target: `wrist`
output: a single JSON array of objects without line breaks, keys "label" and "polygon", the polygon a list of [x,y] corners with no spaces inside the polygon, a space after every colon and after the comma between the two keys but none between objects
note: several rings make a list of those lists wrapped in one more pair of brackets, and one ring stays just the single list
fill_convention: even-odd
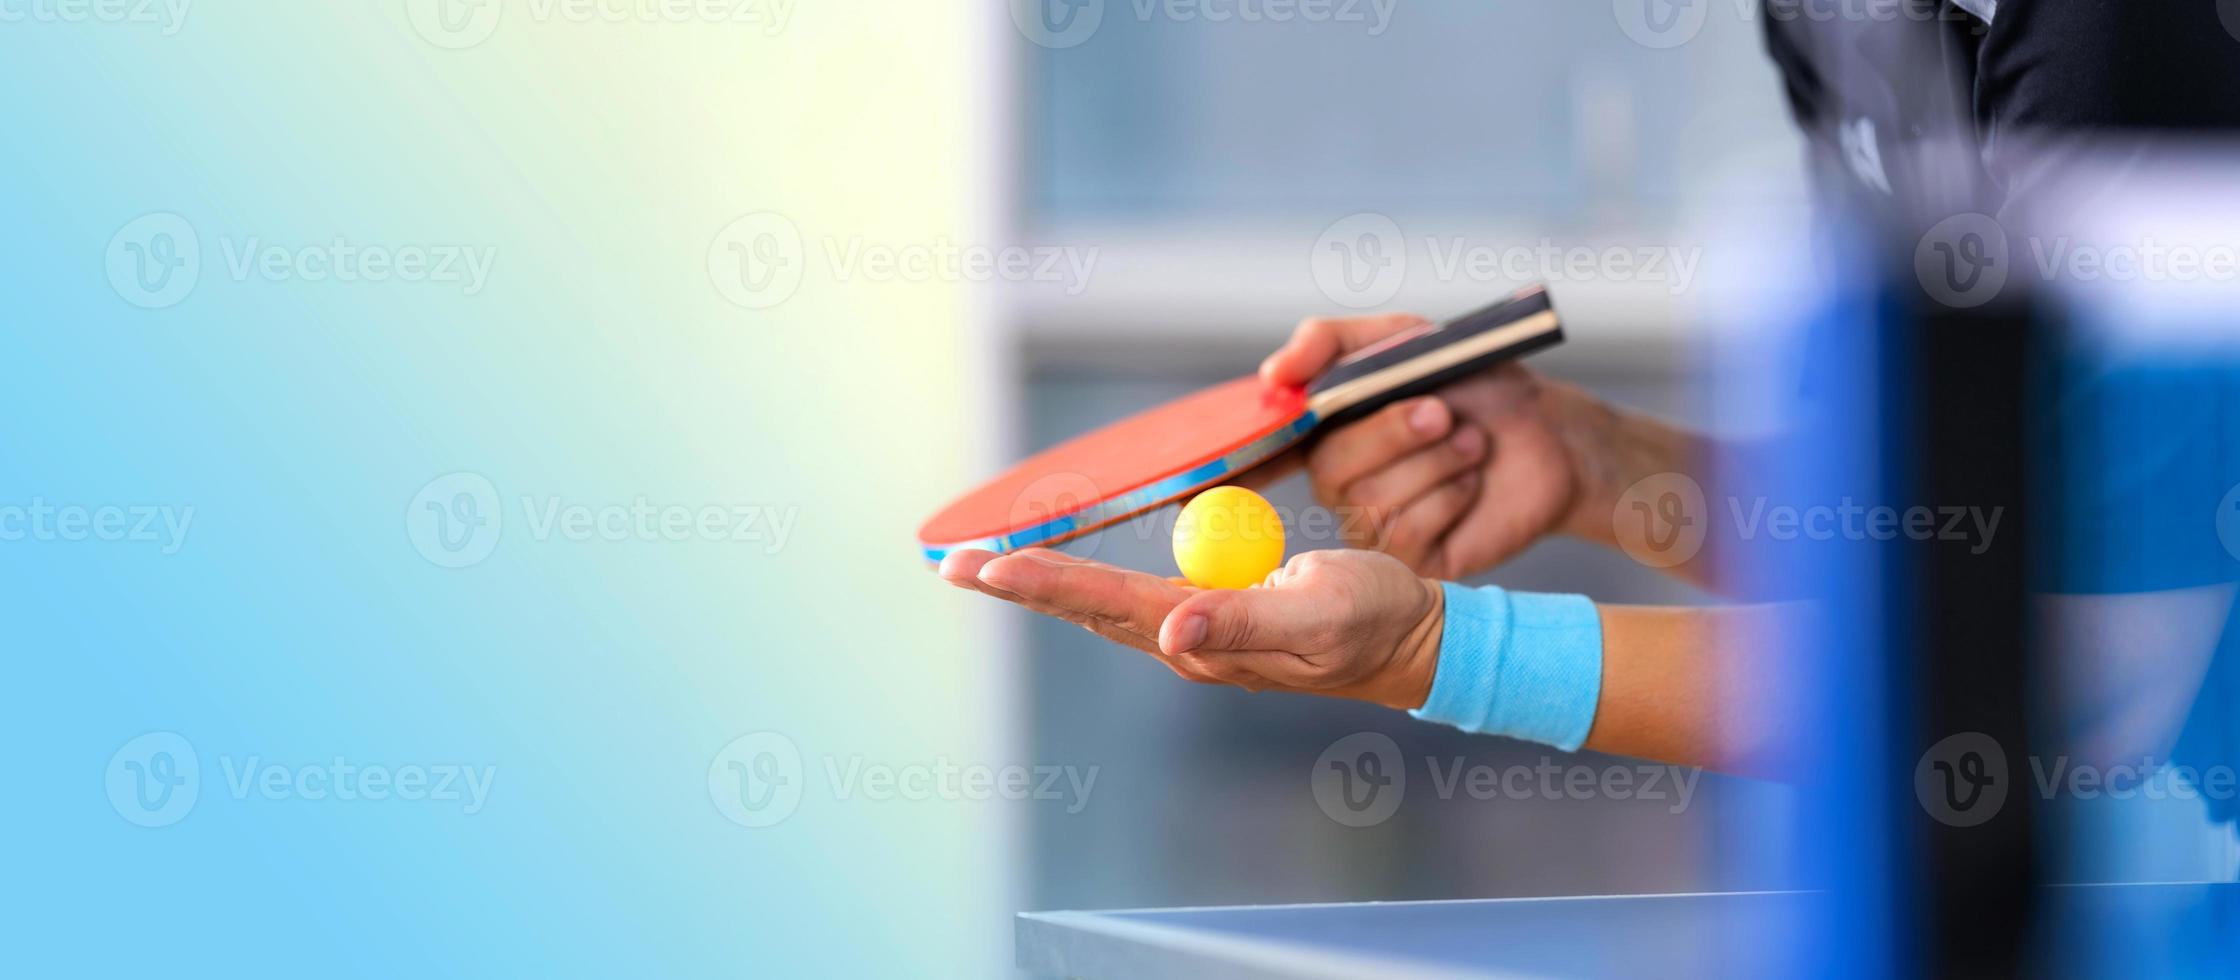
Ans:
[{"label": "wrist", "polygon": [[1611,518],[1626,490],[1640,480],[1661,473],[1695,473],[1697,451],[1694,436],[1661,422],[1624,411],[1569,385],[1550,385],[1548,417],[1571,458],[1576,491],[1572,504],[1557,525],[1562,533],[1611,546],[1616,544]]},{"label": "wrist", "polygon": [[1395,651],[1390,682],[1375,700],[1387,707],[1402,710],[1416,710],[1427,702],[1436,676],[1445,615],[1445,593],[1441,583],[1418,577],[1417,582],[1425,595],[1424,609],[1402,636]]},{"label": "wrist", "polygon": [[1470,588],[1448,584],[1441,643],[1432,688],[1424,705],[1409,712],[1415,717],[1469,731],[1513,737],[1574,751],[1583,746],[1592,731],[1598,709],[1603,670],[1603,638],[1599,608],[1584,596],[1513,592],[1494,587]]}]

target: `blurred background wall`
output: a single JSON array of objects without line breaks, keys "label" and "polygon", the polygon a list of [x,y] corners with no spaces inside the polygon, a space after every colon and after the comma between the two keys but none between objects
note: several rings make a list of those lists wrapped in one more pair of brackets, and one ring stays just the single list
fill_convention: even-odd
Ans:
[{"label": "blurred background wall", "polygon": [[[1008,824],[1026,805],[842,785],[854,768],[1031,762],[998,737],[1012,695],[974,643],[977,610],[912,560],[918,487],[956,487],[976,473],[967,283],[875,275],[831,262],[826,243],[895,247],[971,237],[989,25],[919,2],[725,5],[718,19],[620,3],[621,19],[577,18],[566,4],[195,2],[179,21],[23,17],[0,25],[0,75],[12,93],[0,153],[0,295],[0,490],[16,533],[0,545],[4,721],[14,752],[0,971],[13,975],[813,975],[998,974],[1010,964]],[[155,507],[191,522],[175,543],[19,524],[37,504],[64,509]],[[362,776],[444,765],[493,775],[483,799],[371,797]],[[439,247],[492,258],[480,283],[434,268]],[[605,522],[580,534],[556,522],[563,511]]]}]

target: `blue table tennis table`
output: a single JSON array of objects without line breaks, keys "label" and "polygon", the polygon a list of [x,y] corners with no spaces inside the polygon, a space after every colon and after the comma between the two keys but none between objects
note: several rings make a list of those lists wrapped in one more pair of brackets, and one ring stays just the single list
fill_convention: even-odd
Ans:
[{"label": "blue table tennis table", "polygon": [[[1794,972],[1777,937],[1793,941],[1835,909],[1825,892],[1726,893],[1027,913],[1017,920],[1017,963],[1031,975],[1085,980],[1134,980],[1138,978],[1288,980],[1371,977],[1423,980],[1506,977],[1754,976]],[[2070,944],[2055,955],[2088,974],[2198,975],[2230,966],[2240,946],[2240,884],[2191,884],[2053,886],[2043,890],[2046,934]]]}]

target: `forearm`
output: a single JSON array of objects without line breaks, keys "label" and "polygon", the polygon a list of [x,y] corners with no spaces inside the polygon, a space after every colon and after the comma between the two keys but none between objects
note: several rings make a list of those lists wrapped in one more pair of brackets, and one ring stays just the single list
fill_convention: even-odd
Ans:
[{"label": "forearm", "polygon": [[1778,659],[1750,655],[1780,641],[1798,607],[1756,606],[1706,608],[1599,605],[1603,635],[1603,670],[1593,725],[1585,747],[1598,751],[1740,773],[1771,775],[1786,770],[1776,718],[1785,702],[1780,692],[1787,688]]},{"label": "forearm", "polygon": [[[1625,526],[1637,547],[1644,538],[1682,530],[1660,524],[1673,514],[1658,507],[1661,499],[1642,500],[1652,507],[1647,514],[1629,513],[1628,491],[1661,497],[1665,484],[1642,482],[1659,476],[1675,486],[1692,485],[1703,493],[1679,502],[1691,509],[1701,504],[1708,511],[1709,468],[1716,448],[1709,438],[1658,419],[1624,410],[1568,384],[1545,382],[1545,411],[1574,463],[1576,495],[1557,530],[1614,549],[1622,549],[1620,521],[1630,519],[1652,522]],[[1712,589],[1721,546],[1714,534],[1689,553],[1671,555],[1678,561],[1654,563],[1659,570],[1702,588]],[[1715,525],[1710,513],[1678,514],[1706,532]]]},{"label": "forearm", "polygon": [[2032,610],[2042,642],[2038,672],[2045,683],[2047,723],[2041,726],[2049,754],[2073,757],[2079,764],[2107,766],[2128,759],[2168,754],[2205,683],[2229,616],[2237,587],[2223,583],[2174,589],[2126,593],[2046,594],[2033,597]]},{"label": "forearm", "polygon": [[1769,648],[1785,632],[1783,607],[1689,608],[1596,605],[1580,597],[1449,586],[1429,695],[1415,716],[1475,732],[1510,736],[1570,750],[1582,748],[1666,762],[1753,773],[1781,771],[1774,713],[1781,703],[1778,671],[1742,662],[1748,651]]}]

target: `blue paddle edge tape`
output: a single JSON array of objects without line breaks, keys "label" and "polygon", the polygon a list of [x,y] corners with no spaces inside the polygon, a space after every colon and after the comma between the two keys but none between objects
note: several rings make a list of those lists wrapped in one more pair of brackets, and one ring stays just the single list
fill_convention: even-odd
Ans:
[{"label": "blue paddle edge tape", "polygon": [[925,559],[937,563],[951,553],[963,550],[984,550],[1001,553],[1057,542],[1147,511],[1190,492],[1218,482],[1269,459],[1298,442],[1318,423],[1317,415],[1310,411],[1289,423],[1229,453],[1188,470],[1152,482],[1105,501],[1009,534],[965,542],[938,545],[920,544]]}]

